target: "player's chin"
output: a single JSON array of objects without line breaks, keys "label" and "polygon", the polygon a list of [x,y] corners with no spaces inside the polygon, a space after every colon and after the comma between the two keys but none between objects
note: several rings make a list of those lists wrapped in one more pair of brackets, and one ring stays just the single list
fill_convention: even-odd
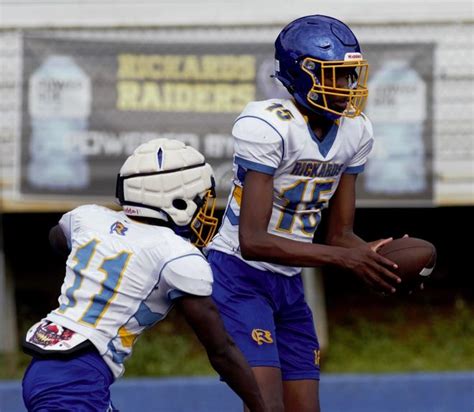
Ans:
[{"label": "player's chin", "polygon": [[340,113],[344,113],[347,108],[347,104],[334,104],[332,108],[333,110]]},{"label": "player's chin", "polygon": [[348,105],[348,101],[344,99],[345,100],[333,100],[328,103],[328,107],[332,110],[337,112],[342,113],[346,110]]}]

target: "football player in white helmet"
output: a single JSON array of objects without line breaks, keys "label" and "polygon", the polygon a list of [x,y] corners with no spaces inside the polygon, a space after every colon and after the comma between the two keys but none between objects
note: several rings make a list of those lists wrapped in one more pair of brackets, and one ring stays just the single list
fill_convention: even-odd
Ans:
[{"label": "football player in white helmet", "polygon": [[113,411],[108,387],[124,373],[124,362],[131,354],[134,343],[141,333],[163,319],[174,306],[180,310],[205,348],[212,366],[252,411],[265,411],[252,370],[241,353],[225,330],[218,311],[211,298],[213,278],[209,265],[197,246],[205,246],[213,234],[218,220],[213,215],[215,198],[213,171],[200,152],[178,141],[158,138],[139,146],[123,165],[117,179],[117,199],[124,210],[118,211],[96,205],[81,206],[63,215],[58,224],[50,231],[50,241],[53,247],[67,257],[65,277],[58,306],[28,331],[22,347],[34,357],[23,378],[23,395],[27,410],[68,411]]},{"label": "football player in white helmet", "polygon": [[[319,346],[310,309],[305,301],[300,267],[330,266],[349,270],[379,291],[394,292],[399,279],[392,271],[396,264],[376,253],[376,249],[392,239],[383,239],[368,243],[353,233],[356,175],[363,171],[373,140],[371,123],[361,111],[368,93],[367,86],[368,66],[354,34],[343,22],[328,16],[313,15],[300,18],[287,25],[280,33],[275,43],[275,75],[287,89],[292,98],[250,102],[234,123],[232,132],[234,139],[234,186],[229,197],[224,219],[218,233],[206,250],[214,275],[213,297],[218,305],[226,327],[252,366],[265,401],[272,411],[314,412],[319,410]],[[313,238],[321,218],[321,211],[330,201],[327,244],[313,244]]]}]

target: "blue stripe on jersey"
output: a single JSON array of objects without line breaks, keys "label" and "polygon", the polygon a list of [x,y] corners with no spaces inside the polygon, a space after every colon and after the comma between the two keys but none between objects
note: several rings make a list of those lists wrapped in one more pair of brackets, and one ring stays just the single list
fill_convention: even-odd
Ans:
[{"label": "blue stripe on jersey", "polygon": [[235,226],[239,224],[239,218],[231,208],[229,205],[225,214],[225,215],[229,220],[232,225]]},{"label": "blue stripe on jersey", "polygon": [[246,116],[239,117],[234,123],[234,125],[240,120],[246,118],[253,118],[258,119],[262,121],[271,127],[279,136],[282,142],[282,159],[283,161],[285,150],[285,143],[283,137],[279,131],[270,123],[261,117],[255,116],[246,115]]},{"label": "blue stripe on jersey", "polygon": [[237,156],[235,156],[235,163],[248,169],[263,173],[270,175],[274,175],[276,168],[261,164],[241,158]]},{"label": "blue stripe on jersey", "polygon": [[361,166],[348,167],[345,169],[343,173],[352,174],[356,174],[360,173],[364,171],[365,165],[359,165]]},{"label": "blue stripe on jersey", "polygon": [[79,289],[83,281],[82,270],[88,267],[90,261],[95,251],[98,241],[95,239],[93,239],[86,244],[79,247],[72,259],[77,262],[72,269],[74,273],[74,278],[73,285],[66,290],[65,294],[68,299],[68,303],[63,303],[60,305],[59,312],[64,313],[67,309],[75,306],[77,302],[76,297],[75,299],[74,294],[78,288]]},{"label": "blue stripe on jersey", "polygon": [[[145,302],[161,281],[161,275],[163,270],[167,264],[175,260],[189,256],[199,256],[208,262],[201,254],[195,253],[192,253],[177,257],[166,262],[161,269],[156,283],[153,288],[151,288],[147,296],[142,301],[136,313],[133,314],[122,326],[127,325],[132,317],[135,317],[138,323],[142,326],[148,327],[164,318],[168,314],[161,314],[152,312],[144,302]],[[118,333],[108,342],[108,348],[112,355],[114,363],[122,364],[127,356],[131,353],[131,349],[126,352],[119,350],[114,346],[113,341],[118,337]]]},{"label": "blue stripe on jersey", "polygon": [[237,171],[237,178],[240,183],[243,184],[244,180],[245,180],[246,170],[245,168],[239,165],[236,166],[238,166]]},{"label": "blue stripe on jersey", "polygon": [[110,341],[108,345],[108,350],[112,353],[113,361],[118,364],[123,364],[126,358],[130,353],[119,351],[115,348],[112,341]]},{"label": "blue stripe on jersey", "polygon": [[150,308],[149,308],[143,301],[134,316],[141,327],[142,326],[150,326],[164,318],[164,314],[152,312]]},{"label": "blue stripe on jersey", "polygon": [[311,128],[309,124],[307,124],[310,135],[313,141],[318,145],[319,151],[323,157],[326,157],[328,153],[332,147],[336,137],[338,130],[339,126],[334,122],[326,135],[322,141],[318,139]]},{"label": "blue stripe on jersey", "polygon": [[116,295],[125,270],[127,266],[131,253],[123,251],[112,259],[105,259],[98,270],[106,273],[106,277],[102,284],[102,291],[94,296],[91,303],[82,317],[81,321],[95,326],[102,317],[104,313]]},{"label": "blue stripe on jersey", "polygon": [[180,290],[174,289],[176,290],[172,290],[168,293],[168,297],[171,301],[172,300],[179,298],[183,296],[192,296],[187,293]]}]

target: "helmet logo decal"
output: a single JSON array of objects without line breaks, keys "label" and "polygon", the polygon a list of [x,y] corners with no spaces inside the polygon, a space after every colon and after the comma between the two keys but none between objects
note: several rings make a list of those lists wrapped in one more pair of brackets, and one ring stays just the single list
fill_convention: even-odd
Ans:
[{"label": "helmet logo decal", "polygon": [[161,147],[160,147],[157,153],[158,167],[160,169],[162,169],[163,157],[163,151]]},{"label": "helmet logo decal", "polygon": [[130,215],[140,215],[140,213],[138,209],[133,207],[130,207],[125,205],[123,209],[125,213],[125,214]]},{"label": "helmet logo decal", "polygon": [[346,53],[344,57],[344,61],[361,60],[363,59],[363,57],[361,53],[351,52],[353,53]]}]

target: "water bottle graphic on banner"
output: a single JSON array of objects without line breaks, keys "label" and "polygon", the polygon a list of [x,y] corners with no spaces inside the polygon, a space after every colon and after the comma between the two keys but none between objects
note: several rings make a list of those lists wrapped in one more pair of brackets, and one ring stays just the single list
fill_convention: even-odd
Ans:
[{"label": "water bottle graphic on banner", "polygon": [[426,118],[426,84],[415,69],[405,60],[387,60],[373,77],[369,85],[369,94],[366,110],[373,123],[375,140],[373,152],[367,163],[365,175],[365,191],[397,195],[403,193],[416,193],[426,190],[427,182],[425,159],[425,149],[423,137],[423,125]]},{"label": "water bottle graphic on banner", "polygon": [[51,55],[44,62],[31,76],[29,84],[29,112],[31,119],[30,162],[28,166],[28,181],[33,187],[54,190],[82,189],[89,184],[89,167],[83,154],[71,149],[71,137],[79,132],[87,130],[91,107],[91,84],[90,79],[71,57],[62,55]]}]

